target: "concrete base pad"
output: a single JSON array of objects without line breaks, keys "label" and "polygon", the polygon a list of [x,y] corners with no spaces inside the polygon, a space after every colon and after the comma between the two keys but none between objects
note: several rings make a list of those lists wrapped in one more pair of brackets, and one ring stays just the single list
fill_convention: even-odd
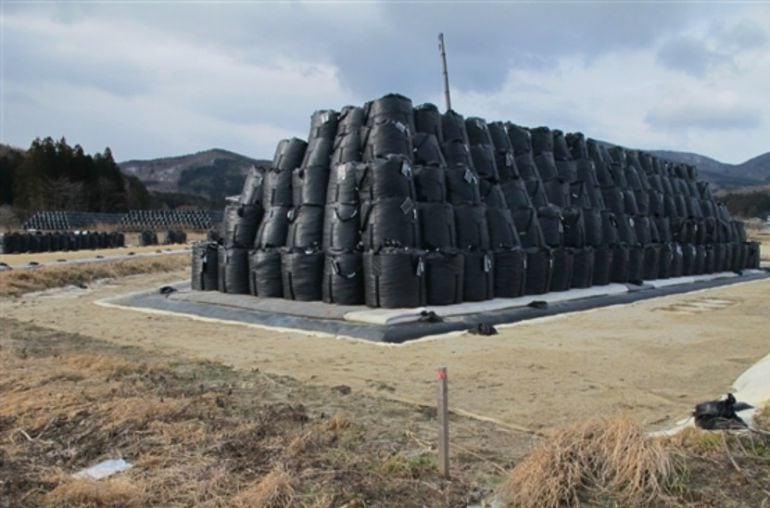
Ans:
[{"label": "concrete base pad", "polygon": [[[748,270],[739,275],[731,272],[653,281],[647,281],[641,286],[616,284],[508,299],[498,299],[445,306],[435,306],[407,309],[371,309],[360,306],[344,306],[315,302],[301,302],[282,299],[192,291],[187,282],[176,285],[178,291],[167,296],[160,295],[157,291],[128,295],[101,301],[101,305],[122,307],[146,312],[188,315],[192,318],[279,329],[290,329],[307,333],[391,343],[400,343],[422,337],[469,329],[480,323],[495,325],[514,323],[524,320],[621,304],[652,298],[767,278],[769,274],[760,270]],[[420,313],[426,310],[432,311],[443,318],[442,323],[420,322]],[[543,302],[536,306],[529,306],[534,301]]]}]

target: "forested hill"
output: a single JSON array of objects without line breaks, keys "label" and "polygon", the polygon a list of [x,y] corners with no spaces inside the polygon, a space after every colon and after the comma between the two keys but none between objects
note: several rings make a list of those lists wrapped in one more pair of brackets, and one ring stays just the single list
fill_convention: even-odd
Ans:
[{"label": "forested hill", "polygon": [[253,165],[268,165],[270,161],[255,159],[222,149],[217,148],[186,155],[148,160],[133,160],[122,162],[119,165],[124,174],[134,176],[140,179],[151,192],[187,194],[203,197],[214,203],[223,202],[225,197],[240,194],[246,173]]},{"label": "forested hill", "polygon": [[69,210],[99,212],[118,212],[148,207],[150,198],[146,188],[138,178],[123,175],[113,158],[110,149],[106,148],[103,153],[86,154],[80,145],[70,146],[64,138],[56,141],[49,137],[44,139],[35,139],[26,151],[0,144],[0,205],[10,205],[19,210]]}]

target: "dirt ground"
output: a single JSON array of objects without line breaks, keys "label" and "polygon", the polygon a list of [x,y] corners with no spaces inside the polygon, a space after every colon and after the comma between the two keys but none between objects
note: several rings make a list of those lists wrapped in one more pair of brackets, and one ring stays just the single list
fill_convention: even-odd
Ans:
[{"label": "dirt ground", "polygon": [[536,431],[587,417],[624,414],[650,428],[658,428],[687,416],[695,403],[726,393],[735,378],[770,350],[770,281],[742,284],[525,323],[500,329],[500,335],[485,337],[459,334],[397,346],[312,336],[298,332],[286,333],[246,326],[195,321],[184,317],[148,314],[98,306],[95,302],[104,298],[160,286],[186,276],[182,273],[134,276],[84,290],[75,289],[0,301],[1,316],[66,332],[75,333],[191,359],[214,360],[242,369],[258,368],[267,373],[290,376],[304,383],[332,386],[347,385],[355,392],[420,404],[435,405],[435,368],[445,364],[449,370],[451,407],[458,413],[490,419],[513,429]]}]

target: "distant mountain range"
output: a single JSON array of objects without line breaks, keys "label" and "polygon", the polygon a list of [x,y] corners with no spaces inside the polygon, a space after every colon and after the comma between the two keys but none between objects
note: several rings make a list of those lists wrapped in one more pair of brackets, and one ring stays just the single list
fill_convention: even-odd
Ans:
[{"label": "distant mountain range", "polygon": [[724,163],[702,155],[688,152],[666,151],[649,151],[660,158],[676,162],[686,163],[696,166],[701,178],[712,183],[717,188],[744,187],[770,184],[770,152],[764,154],[737,165]]},{"label": "distant mountain range", "polygon": [[[248,169],[254,165],[268,165],[271,161],[255,159],[222,149],[212,149],[193,154],[149,160],[130,160],[119,164],[124,173],[137,176],[153,192],[188,194],[205,198],[213,202],[222,202],[226,196],[238,194],[241,190],[243,179]],[[663,159],[695,165],[701,178],[712,183],[715,188],[720,189],[766,185],[770,182],[770,152],[764,154],[737,165],[727,164],[699,154],[673,151],[649,151],[653,154]]]},{"label": "distant mountain range", "polygon": [[214,203],[223,202],[225,197],[240,194],[246,173],[252,166],[269,165],[270,161],[255,159],[222,149],[215,148],[193,154],[149,160],[131,160],[119,163],[121,170],[126,174],[138,177],[151,192],[185,194],[202,197]]}]

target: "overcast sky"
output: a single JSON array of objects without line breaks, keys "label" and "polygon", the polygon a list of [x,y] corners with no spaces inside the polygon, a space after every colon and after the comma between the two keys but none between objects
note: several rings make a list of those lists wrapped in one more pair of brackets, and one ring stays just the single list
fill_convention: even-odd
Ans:
[{"label": "overcast sky", "polygon": [[575,131],[630,147],[693,151],[735,164],[770,150],[770,3],[622,2],[446,3],[191,2],[16,2],[2,0],[2,62],[0,137],[2,142],[26,148],[34,137],[64,137],[91,152],[110,145],[117,160],[171,156],[218,147],[260,158],[271,158],[277,141],[288,136],[306,137],[312,111],[361,103],[389,92],[400,92],[417,103],[442,103],[442,81],[436,34],[445,32],[454,109],[467,116]]}]

